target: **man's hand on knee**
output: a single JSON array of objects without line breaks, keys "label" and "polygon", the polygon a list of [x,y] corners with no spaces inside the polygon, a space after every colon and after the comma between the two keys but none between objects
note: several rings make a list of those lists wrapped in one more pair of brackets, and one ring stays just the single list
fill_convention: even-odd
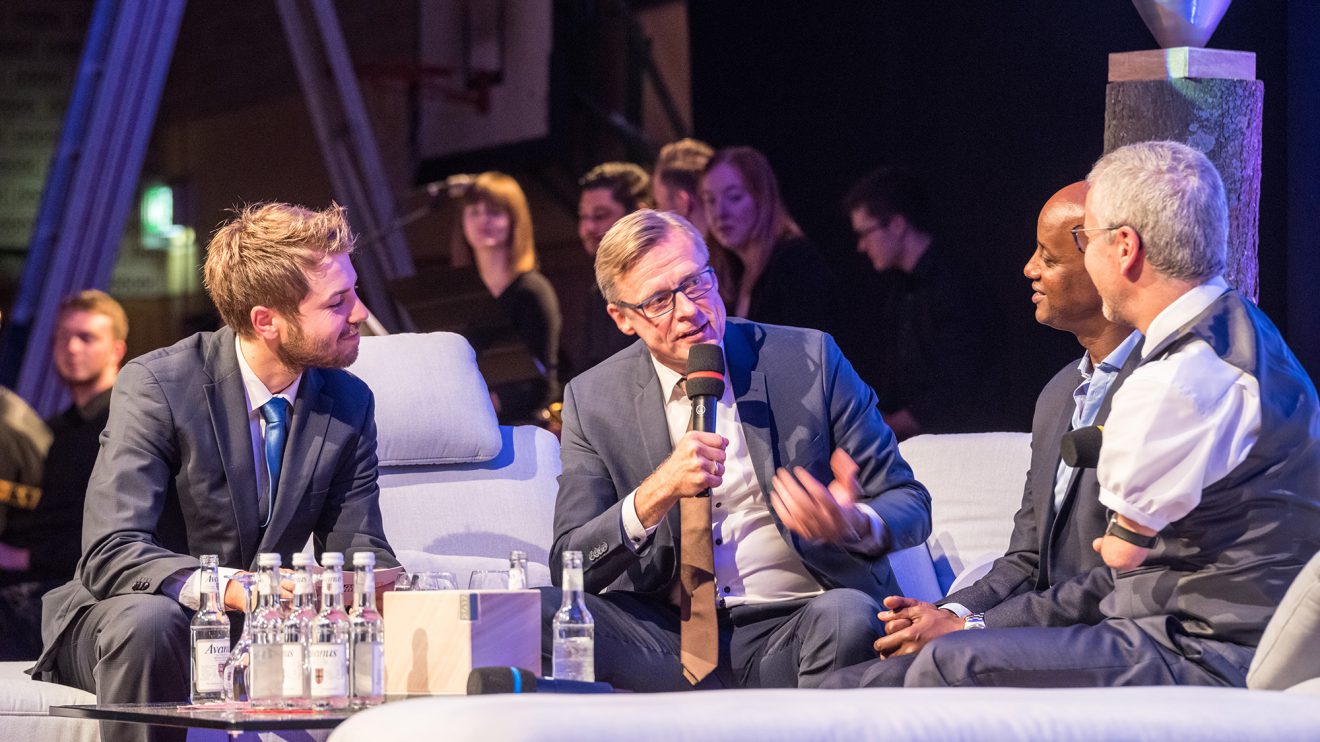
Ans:
[{"label": "man's hand on knee", "polygon": [[878,618],[885,623],[885,635],[875,641],[874,649],[882,657],[914,653],[918,651],[933,639],[964,628],[963,620],[951,612],[937,607],[930,603],[900,596],[890,596],[883,601],[887,610],[878,613]]}]

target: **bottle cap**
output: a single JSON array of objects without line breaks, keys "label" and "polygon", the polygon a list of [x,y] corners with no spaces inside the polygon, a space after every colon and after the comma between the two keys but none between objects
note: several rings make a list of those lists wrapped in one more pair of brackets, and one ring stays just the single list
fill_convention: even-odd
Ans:
[{"label": "bottle cap", "polygon": [[305,552],[297,552],[292,555],[292,563],[294,567],[305,567],[313,565],[314,561],[312,555]]},{"label": "bottle cap", "polygon": [[259,567],[273,567],[278,568],[282,566],[282,556],[278,553],[259,553],[257,562]]},{"label": "bottle cap", "polygon": [[374,552],[366,551],[360,551],[353,554],[352,562],[355,567],[360,566],[366,566],[375,567],[376,559]]},{"label": "bottle cap", "polygon": [[344,562],[343,554],[339,552],[326,552],[322,554],[321,562],[323,567],[338,566],[343,566]]}]

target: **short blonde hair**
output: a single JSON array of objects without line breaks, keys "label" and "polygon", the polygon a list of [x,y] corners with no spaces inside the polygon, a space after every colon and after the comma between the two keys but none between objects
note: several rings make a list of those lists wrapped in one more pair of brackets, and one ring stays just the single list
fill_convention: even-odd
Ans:
[{"label": "short blonde hair", "polygon": [[119,341],[126,341],[129,330],[129,322],[124,309],[115,299],[105,292],[94,289],[88,289],[67,297],[60,303],[58,313],[60,317],[69,312],[80,311],[104,315],[110,319],[113,338]]},{"label": "short blonde hair", "polygon": [[704,259],[708,260],[709,252],[705,242],[692,224],[677,214],[646,209],[640,209],[624,216],[609,229],[602,239],[595,257],[595,273],[598,286],[603,297],[609,302],[618,301],[617,286],[619,278],[632,269],[647,252],[674,234],[681,234],[689,239]]},{"label": "short blonde hair", "polygon": [[250,317],[253,306],[266,306],[290,318],[299,316],[299,305],[309,291],[307,274],[328,257],[352,253],[356,239],[347,222],[344,208],[334,203],[323,211],[310,210],[301,206],[279,203],[257,203],[234,209],[235,217],[218,229],[208,245],[204,268],[204,285],[225,323],[240,335],[251,336],[254,332]]}]

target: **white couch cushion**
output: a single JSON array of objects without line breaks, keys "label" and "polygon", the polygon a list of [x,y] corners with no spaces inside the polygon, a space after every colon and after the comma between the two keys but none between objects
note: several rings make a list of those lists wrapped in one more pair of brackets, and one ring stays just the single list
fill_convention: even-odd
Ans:
[{"label": "white couch cushion", "polygon": [[437,332],[422,334],[404,334],[362,338],[359,357],[349,370],[365,381],[375,394],[379,456],[381,466],[397,466],[484,462],[496,457],[502,450],[498,424],[485,382],[477,369],[474,351],[464,338],[452,333]]},{"label": "white couch cushion", "polygon": [[95,695],[72,687],[33,680],[23,672],[32,662],[0,662],[0,740],[57,740],[72,742],[94,742],[99,739],[99,728],[95,722],[48,716],[48,708],[54,705],[96,704]]},{"label": "white couch cushion", "polygon": [[1023,433],[978,433],[917,436],[900,443],[900,452],[912,468],[917,479],[927,487],[932,497],[932,533],[928,544],[941,586],[947,593],[955,578],[970,568],[985,566],[1006,551],[1013,528],[1013,517],[1021,503],[1023,488],[1030,463],[1030,435]]},{"label": "white couch cushion", "polygon": [[526,551],[531,562],[547,565],[552,532],[557,477],[560,472],[558,440],[546,430],[528,426],[496,428],[502,442],[499,455],[488,462],[439,466],[382,467],[379,476],[381,509],[385,532],[395,552],[423,552],[435,555],[464,555],[506,559],[513,548]]},{"label": "white couch cushion", "polygon": [[1320,553],[1311,558],[1292,583],[1266,628],[1252,662],[1247,678],[1247,686],[1254,689],[1283,690],[1312,679],[1320,678]]}]

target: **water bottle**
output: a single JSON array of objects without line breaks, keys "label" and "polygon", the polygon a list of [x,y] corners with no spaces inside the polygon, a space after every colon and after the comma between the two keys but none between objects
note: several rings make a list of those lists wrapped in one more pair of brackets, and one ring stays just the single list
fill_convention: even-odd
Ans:
[{"label": "water bottle", "polygon": [[280,579],[281,555],[277,553],[260,553],[258,557],[258,570],[256,574],[257,604],[251,615],[250,640],[251,663],[249,685],[249,700],[254,707],[273,708],[282,705],[284,661],[283,627],[285,616],[280,604]]},{"label": "water bottle", "polygon": [[509,560],[509,590],[516,590],[526,589],[529,585],[528,574],[528,565],[526,552],[519,550],[511,550]]},{"label": "water bottle", "polygon": [[557,679],[591,682],[595,680],[594,667],[594,621],[585,604],[582,553],[578,551],[564,551],[563,555],[562,604],[553,621],[553,643],[552,676]]},{"label": "water bottle", "polygon": [[220,600],[218,555],[202,555],[200,559],[200,605],[190,624],[191,660],[191,682],[190,703],[197,704],[224,700],[224,672],[229,659],[230,643],[230,623]]},{"label": "water bottle", "polygon": [[290,610],[283,624],[283,658],[282,689],[283,705],[287,708],[305,708],[310,702],[309,675],[307,667],[307,657],[313,622],[317,616],[311,570],[312,558],[308,553],[299,552],[293,555],[293,596]]},{"label": "water bottle", "polygon": [[383,659],[383,619],[376,607],[376,598],[374,570],[375,566],[375,554],[371,552],[358,552],[353,555],[354,577],[354,597],[350,617],[350,625],[352,672],[352,703],[356,708],[379,704],[384,700]]},{"label": "water bottle", "polygon": [[342,569],[344,561],[342,553],[328,552],[321,557],[323,566],[321,596],[322,608],[313,622],[309,650],[310,695],[312,708],[320,709],[332,708],[341,709],[349,706],[349,619],[344,610]]}]

